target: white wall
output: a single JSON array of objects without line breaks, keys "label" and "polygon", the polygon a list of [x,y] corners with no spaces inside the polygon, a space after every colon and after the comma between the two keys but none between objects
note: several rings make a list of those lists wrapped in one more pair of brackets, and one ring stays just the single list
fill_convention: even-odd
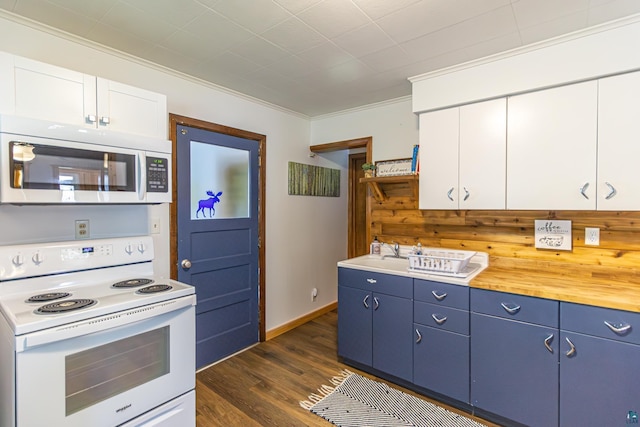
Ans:
[{"label": "white wall", "polygon": [[404,158],[411,158],[413,146],[418,143],[418,118],[412,111],[411,98],[407,97],[338,113],[314,118],[311,123],[311,145],[321,144],[372,136],[373,138],[372,155],[374,161]]},{"label": "white wall", "polygon": [[[287,195],[287,166],[289,161],[339,168],[345,168],[345,160],[340,156],[319,156],[312,159],[308,156],[310,141],[310,122],[308,118],[263,104],[112,52],[90,43],[24,25],[0,16],[0,50],[129,84],[167,95],[169,112],[267,135],[266,152],[266,327],[268,331],[336,300],[335,262],[346,257],[346,174],[342,172],[341,198],[291,196]],[[37,207],[0,206],[0,244],[73,239],[73,219],[90,219],[92,237],[145,234],[149,231],[149,218],[161,219],[161,234],[156,236],[157,265],[162,275],[169,275],[169,225],[168,204],[152,206],[73,207],[69,206]],[[311,287],[318,287],[318,298],[312,304],[310,296]]]}]

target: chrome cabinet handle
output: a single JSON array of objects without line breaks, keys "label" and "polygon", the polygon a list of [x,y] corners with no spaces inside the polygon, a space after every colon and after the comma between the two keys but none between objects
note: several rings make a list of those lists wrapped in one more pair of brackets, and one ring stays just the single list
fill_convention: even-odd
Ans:
[{"label": "chrome cabinet handle", "polygon": [[589,183],[587,182],[580,188],[580,192],[582,196],[586,199],[590,199],[589,198],[585,193],[585,192],[588,188],[589,187]]},{"label": "chrome cabinet handle", "polygon": [[504,301],[501,305],[505,311],[506,311],[510,314],[514,314],[518,313],[521,308],[521,306],[514,304],[504,303]]},{"label": "chrome cabinet handle", "polygon": [[102,116],[100,119],[100,124],[104,125],[108,125],[110,122],[110,118],[107,116]]},{"label": "chrome cabinet handle", "polygon": [[422,340],[422,336],[418,329],[415,329],[416,334],[417,336],[416,343],[420,343]]},{"label": "chrome cabinet handle", "polygon": [[369,308],[368,301],[369,298],[371,296],[367,294],[363,300],[363,303],[364,307],[368,309]]},{"label": "chrome cabinet handle", "polygon": [[454,200],[451,195],[454,190],[454,187],[453,187],[447,192],[447,196],[450,201],[454,201]]},{"label": "chrome cabinet handle", "polygon": [[192,266],[192,264],[190,260],[188,259],[183,259],[181,262],[181,267],[185,270],[187,270],[191,268]]},{"label": "chrome cabinet handle", "polygon": [[463,201],[465,201],[469,198],[470,194],[466,187],[463,187],[464,191],[465,191],[465,195],[463,199]]},{"label": "chrome cabinet handle", "polygon": [[447,295],[447,293],[444,293],[444,292],[440,294],[435,290],[434,291],[433,289],[432,294],[438,301],[441,301],[445,299]]},{"label": "chrome cabinet handle", "polygon": [[374,299],[375,307],[374,305],[374,310],[377,310],[379,307],[379,301],[377,297],[372,298]]},{"label": "chrome cabinet handle", "polygon": [[432,314],[432,316],[431,316],[435,322],[439,325],[442,325],[447,319],[446,315],[439,318],[437,314]]},{"label": "chrome cabinet handle", "polygon": [[615,325],[607,321],[604,321],[604,323],[610,330],[619,335],[623,335],[627,333],[631,328],[631,324],[620,324],[619,326],[615,326]]},{"label": "chrome cabinet handle", "polygon": [[605,199],[608,200],[615,196],[617,194],[617,190],[608,182],[604,182],[606,183],[604,184],[608,186],[610,191],[606,197],[605,195]]},{"label": "chrome cabinet handle", "polygon": [[553,353],[554,352],[552,346],[551,348],[550,344],[553,340],[554,336],[555,335],[551,334],[544,340],[544,344],[547,350],[551,353]]},{"label": "chrome cabinet handle", "polygon": [[89,123],[95,123],[97,121],[97,117],[94,115],[91,114],[86,116],[86,121]]},{"label": "chrome cabinet handle", "polygon": [[374,284],[378,282],[376,281],[378,280],[369,278],[365,280],[367,281],[367,282],[371,284]]},{"label": "chrome cabinet handle", "polygon": [[576,349],[574,345],[567,336],[565,339],[569,345],[571,349],[564,354],[568,357],[571,357],[575,355],[576,351]]}]

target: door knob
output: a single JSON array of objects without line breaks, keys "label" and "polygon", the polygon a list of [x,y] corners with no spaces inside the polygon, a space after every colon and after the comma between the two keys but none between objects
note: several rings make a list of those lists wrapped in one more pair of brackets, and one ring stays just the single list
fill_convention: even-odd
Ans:
[{"label": "door knob", "polygon": [[191,268],[192,264],[190,260],[186,259],[185,259],[181,261],[181,267],[185,270],[187,270]]}]

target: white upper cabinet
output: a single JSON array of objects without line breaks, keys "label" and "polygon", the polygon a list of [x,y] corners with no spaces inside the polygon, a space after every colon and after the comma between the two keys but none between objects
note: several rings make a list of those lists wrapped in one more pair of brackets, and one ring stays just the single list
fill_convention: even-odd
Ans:
[{"label": "white upper cabinet", "polygon": [[13,55],[4,52],[0,52],[0,114],[13,114],[15,102],[14,93],[14,81],[13,77],[14,59]]},{"label": "white upper cabinet", "polygon": [[510,97],[508,101],[507,148],[507,208],[527,210],[596,210],[596,169],[598,90],[597,80],[576,84]]},{"label": "white upper cabinet", "polygon": [[597,210],[640,210],[640,121],[639,117],[640,105],[640,72],[600,79],[599,83],[598,128],[598,165]]},{"label": "white upper cabinet", "polygon": [[8,72],[13,84],[15,97],[13,111],[8,107],[3,108],[3,112],[89,128],[106,129],[156,138],[167,139],[168,121],[166,103],[166,96],[145,90],[55,66],[19,57],[13,57],[13,70],[0,70],[2,77]]},{"label": "white upper cabinet", "polygon": [[505,209],[506,121],[506,103],[505,98],[420,114],[420,190],[419,205],[420,209]]}]

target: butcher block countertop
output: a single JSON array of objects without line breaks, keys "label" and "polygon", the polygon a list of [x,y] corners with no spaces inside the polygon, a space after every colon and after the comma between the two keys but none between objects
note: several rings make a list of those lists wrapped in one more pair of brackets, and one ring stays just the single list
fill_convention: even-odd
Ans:
[{"label": "butcher block countertop", "polygon": [[534,268],[525,264],[520,268],[515,264],[507,266],[494,266],[490,265],[469,283],[470,288],[474,288],[504,292],[549,299],[595,306],[636,312],[640,312],[640,274],[628,269],[612,270],[603,273],[597,269],[591,269],[587,266],[558,266],[553,263],[538,265]]}]

